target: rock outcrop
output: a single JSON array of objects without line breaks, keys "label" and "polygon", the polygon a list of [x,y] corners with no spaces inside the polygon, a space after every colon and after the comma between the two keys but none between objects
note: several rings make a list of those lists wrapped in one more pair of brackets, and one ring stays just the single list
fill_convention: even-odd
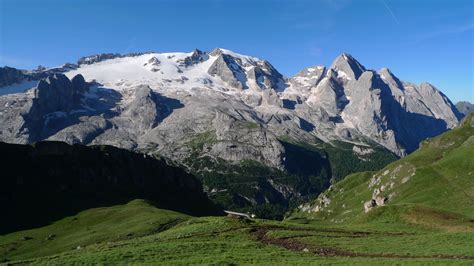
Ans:
[{"label": "rock outcrop", "polygon": [[155,127],[162,118],[164,110],[163,110],[158,101],[156,93],[151,90],[149,86],[144,85],[137,87],[134,93],[134,97],[123,113],[123,116],[129,118],[132,125],[137,128],[138,131],[143,133],[148,131]]}]

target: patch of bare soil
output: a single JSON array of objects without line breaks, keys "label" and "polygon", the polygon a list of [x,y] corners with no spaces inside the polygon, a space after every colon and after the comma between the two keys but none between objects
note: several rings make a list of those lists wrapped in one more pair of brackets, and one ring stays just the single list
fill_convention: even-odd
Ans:
[{"label": "patch of bare soil", "polygon": [[[449,259],[470,260],[474,260],[474,256],[444,255],[417,256],[413,255],[388,254],[384,253],[360,253],[333,247],[312,247],[295,239],[289,238],[276,238],[270,237],[267,233],[273,229],[288,230],[292,230],[292,229],[273,226],[261,226],[259,227],[255,227],[250,230],[250,234],[254,236],[256,240],[264,244],[279,246],[289,250],[295,251],[312,253],[318,256],[329,257],[357,257],[380,258],[393,258],[416,259]],[[367,232],[328,230],[313,230],[317,232],[342,232],[347,233],[346,237],[356,237],[367,236],[372,233]],[[296,229],[293,231],[311,231],[311,229]]]}]

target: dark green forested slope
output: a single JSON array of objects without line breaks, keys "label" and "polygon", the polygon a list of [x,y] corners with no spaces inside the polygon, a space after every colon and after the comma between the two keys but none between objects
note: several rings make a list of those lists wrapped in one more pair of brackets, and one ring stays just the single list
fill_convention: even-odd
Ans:
[{"label": "dark green forested slope", "polygon": [[46,224],[50,222],[86,209],[102,206],[107,206],[126,203],[132,199],[141,198],[148,200],[160,208],[169,209],[195,215],[210,215],[220,213],[209,200],[203,191],[200,182],[191,175],[179,168],[167,165],[165,161],[156,159],[148,156],[109,146],[100,146],[90,147],[78,145],[69,145],[59,142],[39,142],[33,145],[21,145],[0,143],[0,168],[2,173],[0,179],[0,203],[2,211],[2,219],[0,219],[0,233]]}]

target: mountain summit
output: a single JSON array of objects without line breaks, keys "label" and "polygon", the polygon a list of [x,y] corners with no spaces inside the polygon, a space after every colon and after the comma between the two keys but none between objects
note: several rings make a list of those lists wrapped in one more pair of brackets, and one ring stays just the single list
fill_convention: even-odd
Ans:
[{"label": "mountain summit", "polygon": [[335,59],[330,68],[331,69],[338,73],[339,75],[344,76],[347,78],[356,79],[358,79],[362,73],[366,71],[365,67],[361,65],[358,61],[349,54],[345,53],[343,53]]}]

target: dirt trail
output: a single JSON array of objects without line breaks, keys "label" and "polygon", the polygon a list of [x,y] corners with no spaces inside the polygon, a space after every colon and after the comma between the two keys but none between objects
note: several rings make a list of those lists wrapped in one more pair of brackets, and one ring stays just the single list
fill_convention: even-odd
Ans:
[{"label": "dirt trail", "polygon": [[[474,256],[450,255],[434,255],[426,256],[404,255],[396,254],[374,253],[362,253],[331,247],[312,247],[295,239],[289,238],[274,238],[267,235],[267,233],[273,229],[277,229],[286,230],[308,232],[308,231],[319,232],[328,232],[347,233],[347,237],[360,237],[367,236],[372,233],[365,232],[330,230],[293,229],[287,228],[281,228],[274,226],[262,226],[253,228],[250,232],[258,241],[264,244],[279,246],[289,250],[302,252],[305,251],[312,253],[318,256],[329,257],[356,257],[379,258],[392,258],[415,259],[437,259],[470,260],[474,260]],[[393,235],[399,235],[398,233]]]}]

